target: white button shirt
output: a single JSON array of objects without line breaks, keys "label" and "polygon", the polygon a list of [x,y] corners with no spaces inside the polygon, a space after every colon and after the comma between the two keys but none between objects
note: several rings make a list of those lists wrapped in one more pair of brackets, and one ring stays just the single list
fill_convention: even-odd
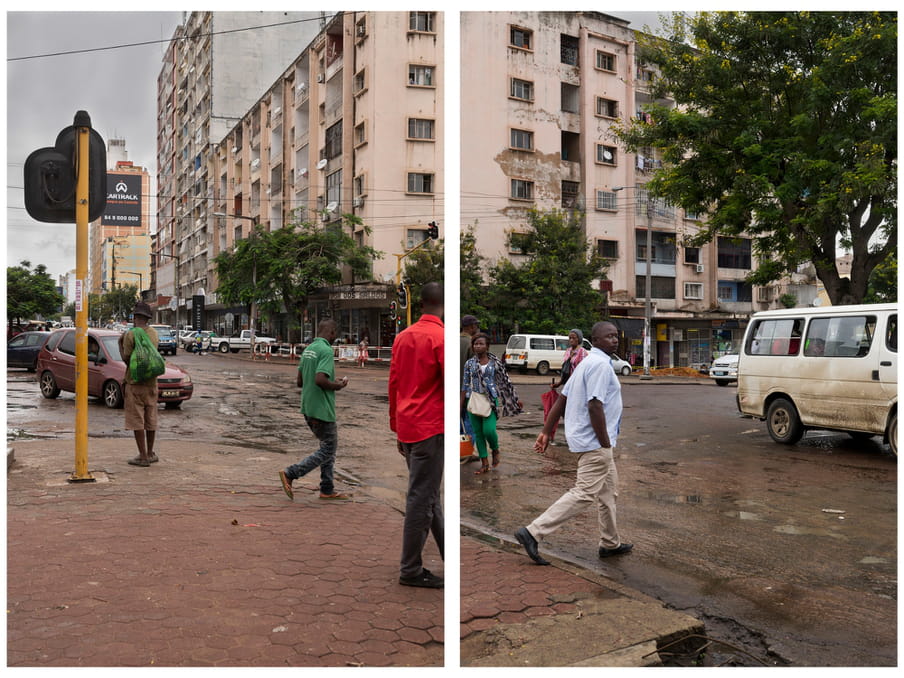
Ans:
[{"label": "white button shirt", "polygon": [[620,383],[612,367],[610,357],[599,348],[593,347],[587,357],[579,363],[563,388],[562,393],[567,399],[564,420],[565,432],[569,450],[574,453],[582,453],[598,449],[602,446],[591,424],[588,408],[589,401],[596,399],[602,402],[611,446],[615,448],[623,408]]}]

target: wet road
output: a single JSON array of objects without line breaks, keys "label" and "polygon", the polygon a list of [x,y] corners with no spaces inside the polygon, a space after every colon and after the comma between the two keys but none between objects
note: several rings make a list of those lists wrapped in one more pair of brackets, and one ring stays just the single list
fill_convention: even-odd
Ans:
[{"label": "wet road", "polygon": [[[737,417],[733,387],[721,388],[704,380],[680,385],[642,383],[630,378],[623,380],[624,416],[616,456],[620,478],[619,527],[623,540],[635,543],[633,554],[604,562],[595,557],[598,533],[594,511],[588,511],[543,543],[549,552],[595,570],[705,621],[709,635],[730,645],[715,646],[708,661],[755,665],[759,663],[731,649],[737,647],[772,665],[815,666],[896,666],[897,554],[896,550],[897,462],[878,438],[863,442],[841,434],[811,433],[795,447],[773,444],[761,422]],[[474,465],[461,466],[462,521],[507,537],[538,515],[571,486],[577,463],[561,445],[541,457],[530,449],[542,423],[541,379],[515,376],[528,413],[502,421],[501,446],[504,463],[488,476],[473,476]]]}]

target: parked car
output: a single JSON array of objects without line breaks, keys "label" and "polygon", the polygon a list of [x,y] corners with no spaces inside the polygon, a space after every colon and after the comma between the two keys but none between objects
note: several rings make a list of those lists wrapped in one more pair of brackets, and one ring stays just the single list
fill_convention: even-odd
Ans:
[{"label": "parked car", "polygon": [[632,374],[633,368],[630,363],[616,355],[611,355],[611,361],[614,371],[618,374],[625,376]]},{"label": "parked car", "polygon": [[178,343],[175,333],[172,327],[168,325],[151,325],[158,335],[158,351],[163,355],[169,354],[176,355]]},{"label": "parked car", "polygon": [[[127,367],[121,356],[118,344],[120,333],[112,330],[88,329],[88,396],[102,398],[107,407],[117,408],[123,405],[123,388]],[[75,329],[59,329],[50,335],[39,353],[36,366],[41,393],[45,398],[52,399],[58,397],[61,391],[75,392]],[[167,362],[165,373],[158,377],[158,402],[164,403],[167,409],[177,408],[194,393],[190,375],[183,369]]]},{"label": "parked car", "polygon": [[38,353],[51,333],[47,331],[29,331],[18,334],[8,341],[7,356],[7,367],[14,367],[25,368],[30,372],[35,372]]},{"label": "parked car", "polygon": [[183,330],[180,334],[179,342],[185,351],[197,351],[198,338],[199,334],[201,338],[201,350],[211,350],[212,342],[217,338],[217,334],[212,331],[205,331]]},{"label": "parked car", "polygon": [[725,386],[738,379],[738,370],[739,354],[728,354],[714,360],[709,370],[709,377],[715,380],[716,384],[720,386]]}]

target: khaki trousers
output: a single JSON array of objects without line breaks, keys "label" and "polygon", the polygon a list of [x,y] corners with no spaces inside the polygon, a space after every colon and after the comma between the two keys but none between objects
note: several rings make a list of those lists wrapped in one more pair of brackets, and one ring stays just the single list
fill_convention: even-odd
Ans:
[{"label": "khaki trousers", "polygon": [[616,520],[616,505],[618,476],[614,461],[613,448],[601,448],[580,454],[575,485],[526,528],[536,540],[540,541],[592,504],[597,504],[600,536],[599,545],[604,548],[616,548],[620,543]]}]

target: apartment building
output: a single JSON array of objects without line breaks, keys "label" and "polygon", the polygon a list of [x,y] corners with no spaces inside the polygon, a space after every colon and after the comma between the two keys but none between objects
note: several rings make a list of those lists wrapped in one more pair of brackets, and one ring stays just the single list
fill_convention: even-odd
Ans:
[{"label": "apartment building", "polygon": [[103,216],[89,225],[89,265],[88,290],[96,295],[124,285],[135,285],[141,294],[151,284],[150,250],[150,235],[152,217],[150,199],[150,176],[146,169],[135,165],[127,159],[126,142],[122,139],[109,139],[107,153],[107,203]]},{"label": "apartment building", "polygon": [[653,148],[630,154],[618,142],[612,129],[634,117],[649,121],[646,105],[651,102],[650,69],[638,61],[635,34],[626,20],[596,12],[467,12],[461,14],[462,130],[461,228],[474,226],[478,249],[492,263],[505,256],[517,262],[520,253],[507,244],[507,235],[524,229],[529,208],[575,210],[582,212],[585,235],[609,262],[607,281],[598,281],[612,316],[619,317],[629,343],[625,350],[636,360],[640,357],[648,265],[650,270],[652,363],[659,366],[700,365],[739,344],[746,319],[755,308],[753,288],[744,280],[752,268],[751,240],[722,238],[698,248],[685,246],[685,238],[701,228],[697,216],[650,197],[644,185],[661,162]]},{"label": "apartment building", "polygon": [[179,325],[190,324],[194,306],[203,305],[210,286],[207,276],[209,267],[208,244],[213,209],[209,173],[212,147],[219,143],[272,82],[324,26],[330,14],[323,12],[256,11],[252,12],[190,12],[175,31],[164,57],[157,84],[157,166],[157,222],[151,291],[158,321]]},{"label": "apartment building", "polygon": [[208,171],[214,216],[207,239],[209,268],[205,309],[210,326],[228,334],[248,324],[248,307],[227,307],[217,299],[213,257],[230,249],[258,223],[271,231],[303,220],[328,228],[344,228],[342,215],[354,214],[364,222],[348,231],[359,244],[373,247],[384,255],[372,263],[372,280],[354,280],[347,276],[343,283],[312,296],[306,309],[291,309],[262,327],[283,340],[300,341],[315,335],[317,322],[326,316],[338,320],[340,338],[351,342],[366,334],[372,345],[389,345],[397,329],[388,307],[396,295],[395,277],[405,261],[400,256],[426,239],[430,222],[441,222],[443,207],[443,124],[442,14],[434,12],[352,12],[337,14],[287,67],[215,147]]}]

